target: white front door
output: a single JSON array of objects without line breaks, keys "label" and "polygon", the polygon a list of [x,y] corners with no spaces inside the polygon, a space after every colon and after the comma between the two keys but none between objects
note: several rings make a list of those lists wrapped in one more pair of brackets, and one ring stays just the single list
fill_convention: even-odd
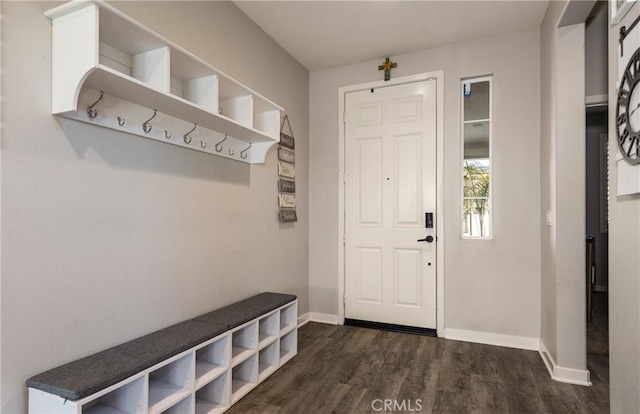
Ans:
[{"label": "white front door", "polygon": [[[345,93],[345,318],[359,320],[432,329],[436,328],[436,86],[436,79]],[[427,212],[432,214],[431,228],[427,222]],[[432,237],[431,242],[417,240]]]}]

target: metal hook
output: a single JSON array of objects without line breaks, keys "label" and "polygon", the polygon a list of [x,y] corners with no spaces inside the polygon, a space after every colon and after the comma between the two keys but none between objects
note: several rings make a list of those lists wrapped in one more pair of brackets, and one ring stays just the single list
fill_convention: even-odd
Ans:
[{"label": "metal hook", "polygon": [[223,148],[219,145],[221,144],[227,139],[227,135],[226,133],[224,139],[219,142],[215,145],[215,149],[217,152],[221,152]]},{"label": "metal hook", "polygon": [[194,123],[194,127],[188,132],[184,135],[184,142],[188,144],[190,144],[192,140],[192,139],[193,138],[188,135],[193,132],[196,128],[197,126],[198,125]]},{"label": "metal hook", "polygon": [[150,118],[142,124],[142,129],[143,127],[144,132],[148,133],[151,131],[152,127],[153,126],[149,125],[149,122],[155,118],[157,114],[157,110],[155,109],[154,108],[154,112],[151,118]]},{"label": "metal hook", "polygon": [[92,104],[88,107],[87,112],[88,115],[90,119],[92,119],[96,117],[99,111],[93,108],[100,103],[102,101],[104,93],[103,91],[100,91],[100,95],[98,99]]},{"label": "metal hook", "polygon": [[170,139],[172,135],[171,132],[170,132],[166,130],[164,131],[166,139]]},{"label": "metal hook", "polygon": [[125,124],[125,118],[117,117],[117,119],[119,126],[124,126]]},{"label": "metal hook", "polygon": [[229,155],[233,156],[234,155],[234,151],[231,149],[228,150],[229,154]]},{"label": "metal hook", "polygon": [[201,148],[204,148],[202,149],[206,148],[207,144],[207,143],[201,140],[200,143]]},{"label": "metal hook", "polygon": [[250,143],[249,148],[248,146],[245,150],[241,151],[240,155],[242,159],[246,159],[247,157],[246,151],[247,152],[252,147],[252,143]]}]

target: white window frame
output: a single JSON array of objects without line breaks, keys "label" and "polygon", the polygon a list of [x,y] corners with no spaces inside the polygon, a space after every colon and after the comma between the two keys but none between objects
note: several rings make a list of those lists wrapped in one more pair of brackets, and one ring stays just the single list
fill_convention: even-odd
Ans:
[{"label": "white window frame", "polygon": [[[462,78],[460,82],[460,125],[461,129],[460,136],[461,149],[460,154],[460,194],[461,198],[459,204],[460,208],[458,216],[458,222],[460,226],[460,235],[461,239],[472,240],[492,240],[494,235],[493,228],[493,223],[494,219],[493,214],[494,209],[493,200],[493,102],[493,75],[487,75],[485,76]],[[465,142],[464,130],[466,123],[477,122],[481,120],[475,120],[465,121],[464,116],[464,92],[463,88],[465,83],[476,83],[489,81],[489,116],[488,120],[489,124],[489,191],[488,201],[489,205],[489,213],[488,236],[469,236],[464,234],[463,219],[465,197],[464,192],[464,166],[465,160],[464,156]]]}]

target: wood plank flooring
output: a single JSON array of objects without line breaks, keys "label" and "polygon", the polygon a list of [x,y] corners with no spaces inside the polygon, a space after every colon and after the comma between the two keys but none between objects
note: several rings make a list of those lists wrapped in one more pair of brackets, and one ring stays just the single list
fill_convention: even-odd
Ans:
[{"label": "wood plank flooring", "polygon": [[266,413],[293,413],[297,414],[406,412],[435,413],[609,413],[608,357],[588,361],[594,386],[584,387],[560,383],[552,380],[537,352],[513,349],[347,326],[334,326],[310,322],[299,329],[298,355],[231,408],[228,412],[233,414]]}]

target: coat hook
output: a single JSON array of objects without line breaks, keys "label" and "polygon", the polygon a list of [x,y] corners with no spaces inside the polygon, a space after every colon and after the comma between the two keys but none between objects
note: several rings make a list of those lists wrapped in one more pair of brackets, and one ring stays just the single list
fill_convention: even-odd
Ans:
[{"label": "coat hook", "polygon": [[172,135],[171,132],[170,132],[166,130],[164,131],[166,139],[170,139]]},{"label": "coat hook", "polygon": [[219,145],[221,144],[227,139],[227,135],[226,133],[224,139],[219,142],[215,145],[215,149],[217,152],[221,152],[223,148]]},{"label": "coat hook", "polygon": [[119,126],[124,126],[125,124],[125,118],[117,117],[117,119]]},{"label": "coat hook", "polygon": [[157,114],[157,110],[155,109],[154,108],[154,112],[151,118],[150,118],[142,124],[142,129],[143,127],[144,132],[148,133],[151,131],[152,127],[149,123],[151,120],[155,118]]},{"label": "coat hook", "polygon": [[192,137],[188,135],[190,134],[196,129],[197,125],[197,124],[194,123],[194,125],[192,129],[188,132],[185,134],[183,138],[185,143],[190,144],[192,140]]},{"label": "coat hook", "polygon": [[206,148],[207,145],[206,142],[205,142],[201,140],[200,143],[201,148],[204,148],[202,149]]},{"label": "coat hook", "polygon": [[230,156],[233,156],[234,155],[234,151],[231,149],[229,149],[228,152]]},{"label": "coat hook", "polygon": [[252,143],[250,143],[249,148],[248,146],[245,150],[241,151],[240,155],[242,159],[246,159],[248,154],[247,153],[251,147],[252,145]]},{"label": "coat hook", "polygon": [[100,91],[100,95],[98,99],[92,104],[88,107],[87,112],[88,115],[90,119],[92,119],[96,117],[99,111],[93,108],[100,103],[102,101],[104,93],[103,91]]}]

